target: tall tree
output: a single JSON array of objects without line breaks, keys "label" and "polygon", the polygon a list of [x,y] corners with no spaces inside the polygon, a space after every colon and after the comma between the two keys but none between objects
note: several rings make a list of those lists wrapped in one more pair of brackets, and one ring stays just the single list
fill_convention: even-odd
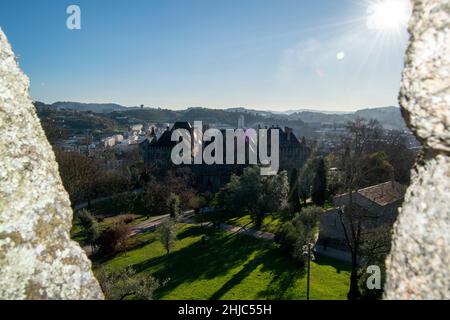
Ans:
[{"label": "tall tree", "polygon": [[311,193],[311,189],[312,181],[314,176],[313,167],[313,157],[310,157],[301,170],[300,174],[299,175],[299,193],[300,197],[303,202],[304,206],[306,206],[307,199],[310,197]]},{"label": "tall tree", "polygon": [[160,236],[160,238],[161,242],[166,250],[166,253],[169,254],[171,249],[174,247],[176,239],[176,224],[172,219],[168,219],[161,223],[161,224],[158,229]]},{"label": "tall tree", "polygon": [[76,218],[79,224],[83,227],[85,236],[91,247],[93,252],[96,245],[96,242],[99,238],[101,234],[101,229],[99,224],[97,220],[91,212],[85,209],[81,209],[76,215]]},{"label": "tall tree", "polygon": [[320,158],[318,162],[316,172],[313,180],[312,187],[312,199],[314,203],[319,206],[324,206],[327,196],[327,176],[324,158]]},{"label": "tall tree", "polygon": [[308,206],[310,207],[303,208],[301,212],[296,214],[294,218],[282,224],[280,228],[276,234],[275,239],[285,250],[291,254],[292,258],[300,264],[304,266],[305,259],[303,252],[303,246],[310,244],[314,245],[318,239],[319,229],[319,215],[323,212],[322,208],[315,206]]},{"label": "tall tree", "polygon": [[216,199],[219,205],[223,206],[229,211],[239,212],[239,211],[251,214],[256,227],[260,227],[262,223],[265,214],[271,212],[283,210],[286,209],[289,190],[289,185],[286,171],[281,172],[277,175],[265,176],[260,176],[260,169],[256,167],[245,168],[243,175],[239,177],[234,175],[231,179],[229,183],[224,186],[218,193]]},{"label": "tall tree", "polygon": [[340,163],[341,169],[344,174],[344,187],[348,194],[348,203],[338,209],[340,220],[344,233],[347,246],[351,254],[351,265],[350,288],[348,294],[348,299],[359,299],[361,295],[358,285],[362,246],[364,242],[365,231],[363,227],[376,217],[354,203],[354,196],[361,185],[364,177],[367,173],[365,167],[366,156],[376,150],[376,146],[382,134],[382,128],[378,121],[372,120],[368,122],[358,117],[355,121],[350,121],[346,127],[348,135],[342,139],[342,144],[339,149],[344,151],[340,153]]},{"label": "tall tree", "polygon": [[65,152],[57,150],[55,153],[57,161],[59,165],[59,171],[65,188],[69,194],[73,204],[82,201],[87,201],[90,207],[90,201],[95,195],[95,187],[102,172],[101,166],[97,160],[77,152]]},{"label": "tall tree", "polygon": [[160,215],[168,213],[167,198],[167,194],[169,194],[169,189],[168,191],[167,185],[159,182],[153,177],[152,177],[145,187],[143,196],[144,204],[147,210],[147,218],[151,215]]},{"label": "tall tree", "polygon": [[288,197],[289,205],[289,209],[292,215],[293,214],[299,212],[300,212],[301,208],[300,196],[299,187],[299,176],[297,168],[294,168],[291,174],[289,185],[289,199]]},{"label": "tall tree", "polygon": [[169,212],[171,218],[176,219],[174,220],[178,219],[181,214],[181,211],[180,200],[179,196],[173,193],[171,193],[168,198],[167,201],[168,212]]},{"label": "tall tree", "polygon": [[394,176],[394,168],[390,163],[387,155],[384,151],[380,151],[365,156],[366,160],[363,165],[362,172],[364,172],[364,176],[361,178],[360,187],[365,187],[370,186],[388,181],[393,180]]}]

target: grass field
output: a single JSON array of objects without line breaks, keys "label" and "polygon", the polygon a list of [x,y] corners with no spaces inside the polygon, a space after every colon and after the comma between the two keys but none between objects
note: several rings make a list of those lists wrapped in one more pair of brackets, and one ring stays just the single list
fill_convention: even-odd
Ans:
[{"label": "grass field", "polygon": [[[179,230],[175,248],[168,256],[155,233],[145,233],[134,238],[134,248],[110,260],[101,262],[100,264],[116,270],[132,265],[138,272],[149,273],[162,281],[168,280],[166,285],[157,290],[155,298],[162,299],[305,299],[306,291],[306,272],[299,268],[273,243],[241,235],[232,235],[211,228],[189,225],[182,225]],[[345,299],[349,284],[349,267],[339,262],[321,257],[317,262],[311,264],[311,299]],[[207,235],[207,245],[202,244],[201,237]]]},{"label": "grass field", "polygon": [[[275,233],[281,224],[281,218],[279,214],[273,213],[275,214],[268,214],[264,217],[262,225],[260,229],[262,231],[273,233]],[[231,224],[237,226],[244,226],[247,228],[254,228],[254,224],[250,215],[249,214],[238,217],[234,217],[227,220],[226,219],[226,223]]]}]

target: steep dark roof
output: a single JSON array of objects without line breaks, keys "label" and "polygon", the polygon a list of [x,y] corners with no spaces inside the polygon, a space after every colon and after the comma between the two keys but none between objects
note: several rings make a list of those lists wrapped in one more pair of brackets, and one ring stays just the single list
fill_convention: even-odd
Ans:
[{"label": "steep dark roof", "polygon": [[[186,121],[179,121],[175,122],[171,129],[166,131],[161,135],[159,139],[155,139],[151,142],[151,146],[156,147],[171,147],[175,146],[177,142],[171,141],[171,136],[173,131],[177,129],[185,129],[191,132],[192,128],[190,123]],[[279,129],[279,143],[280,147],[300,147],[301,143],[300,142],[290,128],[283,129],[277,126],[272,126],[274,127],[268,128],[268,140],[270,141],[271,129]],[[226,139],[225,129],[220,129],[224,137],[224,143]]]},{"label": "steep dark roof", "polygon": [[158,138],[160,139],[154,139],[151,143],[150,145],[153,147],[172,147],[176,145],[176,142],[172,141],[171,142],[171,138],[172,130],[167,130],[163,132],[163,134]]},{"label": "steep dark roof", "polygon": [[176,129],[182,129],[191,130],[192,128],[191,124],[189,122],[185,121],[178,121],[176,122],[175,122],[171,130],[172,131]]},{"label": "steep dark roof", "polygon": [[180,122],[175,122],[171,129],[169,130],[164,131],[162,135],[158,139],[154,139],[151,143],[152,148],[153,147],[167,147],[171,148],[175,146],[177,143],[176,141],[172,141],[171,138],[173,131],[177,129],[185,129],[190,131],[192,128],[191,124],[188,122],[184,122],[178,121]]},{"label": "steep dark roof", "polygon": [[300,141],[297,138],[294,133],[293,133],[291,128],[285,127],[285,129],[284,130],[278,126],[273,126],[275,127],[268,128],[268,135],[270,140],[271,130],[269,129],[278,129],[279,131],[279,146],[282,147],[300,147],[301,145]]}]

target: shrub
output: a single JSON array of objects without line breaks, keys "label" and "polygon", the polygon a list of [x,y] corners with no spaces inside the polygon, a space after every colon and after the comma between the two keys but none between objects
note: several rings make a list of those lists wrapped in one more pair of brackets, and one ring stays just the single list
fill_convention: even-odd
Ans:
[{"label": "shrub", "polygon": [[90,226],[85,230],[86,239],[88,240],[94,251],[95,247],[95,246],[101,234],[101,229],[99,224],[95,219]]},{"label": "shrub", "polygon": [[129,224],[134,221],[134,216],[131,214],[126,214],[121,217],[121,221],[125,224]]},{"label": "shrub", "polygon": [[120,222],[112,225],[102,232],[98,240],[98,244],[101,252],[108,254],[114,254],[126,250],[129,236],[131,232],[131,230],[129,226],[122,222]]},{"label": "shrub", "polygon": [[77,214],[76,217],[79,223],[85,230],[89,228],[96,220],[94,216],[93,216],[91,212],[85,209],[81,209]]},{"label": "shrub", "polygon": [[275,235],[275,241],[280,244],[281,248],[289,252],[292,250],[294,244],[297,238],[297,231],[291,221],[288,221],[283,223],[278,230]]},{"label": "shrub", "polygon": [[319,223],[318,216],[322,211],[322,209],[318,207],[312,206],[303,209],[300,214],[297,214],[293,219],[282,224],[275,236],[275,240],[285,251],[289,253],[294,260],[302,266],[304,266],[305,258],[303,254],[303,246],[309,243],[315,244],[316,243],[319,230]]},{"label": "shrub", "polygon": [[128,267],[122,270],[112,271],[109,269],[102,268],[96,271],[96,275],[106,299],[111,300],[121,300],[132,296],[135,298],[145,300],[152,300],[154,291],[160,286],[159,281],[150,275],[136,275],[135,269]]}]

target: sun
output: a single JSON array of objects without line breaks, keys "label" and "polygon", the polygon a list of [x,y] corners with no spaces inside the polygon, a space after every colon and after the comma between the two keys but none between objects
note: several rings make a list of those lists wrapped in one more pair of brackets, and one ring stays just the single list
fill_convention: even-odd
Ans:
[{"label": "sun", "polygon": [[368,15],[367,20],[367,24],[368,28],[385,33],[396,32],[406,27],[411,11],[409,0],[374,0],[369,2],[369,5],[367,11]]}]

